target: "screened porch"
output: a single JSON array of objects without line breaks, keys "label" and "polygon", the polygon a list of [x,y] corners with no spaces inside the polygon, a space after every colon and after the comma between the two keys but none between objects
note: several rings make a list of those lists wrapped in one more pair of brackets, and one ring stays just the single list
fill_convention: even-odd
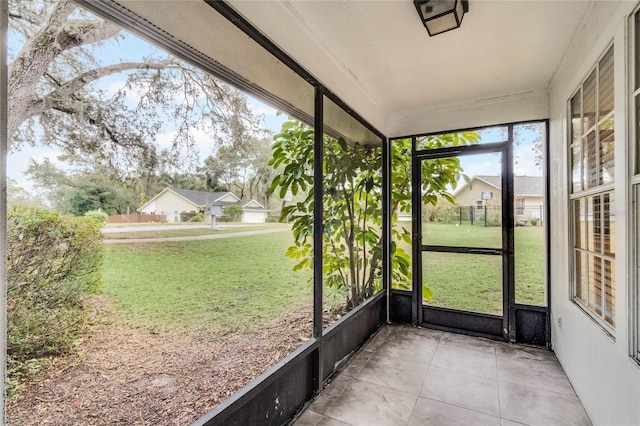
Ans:
[{"label": "screened porch", "polygon": [[[627,52],[633,51],[634,5],[629,2],[526,2],[470,1],[459,28],[430,37],[419,17],[419,1],[360,2],[76,0],[82,6],[282,112],[296,122],[305,138],[305,151],[286,158],[285,166],[305,159],[305,199],[290,204],[292,221],[302,211],[309,219],[297,229],[297,247],[312,275],[312,335],[255,379],[195,421],[193,425],[526,424],[630,424],[640,422],[637,292],[637,219],[629,213],[634,197],[626,185],[632,166],[619,154],[635,144],[627,118]],[[339,290],[347,300],[345,312],[329,322],[322,318],[331,303],[326,296]],[[349,229],[342,209],[364,217]],[[523,175],[539,183],[534,190],[517,183]],[[335,286],[340,279],[351,285]]]}]

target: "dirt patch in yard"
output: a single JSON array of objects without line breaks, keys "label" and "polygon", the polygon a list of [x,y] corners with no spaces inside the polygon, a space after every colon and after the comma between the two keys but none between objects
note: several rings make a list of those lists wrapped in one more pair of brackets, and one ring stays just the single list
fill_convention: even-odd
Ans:
[{"label": "dirt patch in yard", "polygon": [[312,333],[312,314],[310,306],[294,309],[285,317],[250,332],[222,336],[204,332],[181,335],[177,333],[161,334],[154,331],[127,326],[115,315],[106,295],[94,298],[95,315],[88,334],[81,344],[77,355],[53,360],[53,365],[22,391],[18,399],[8,407],[8,422],[13,425],[109,425],[115,424],[138,425],[185,425],[195,420],[306,341]]}]

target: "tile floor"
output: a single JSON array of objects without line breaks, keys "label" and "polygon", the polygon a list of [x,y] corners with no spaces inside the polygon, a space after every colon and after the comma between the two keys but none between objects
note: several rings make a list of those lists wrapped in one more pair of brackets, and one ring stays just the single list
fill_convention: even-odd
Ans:
[{"label": "tile floor", "polygon": [[548,351],[426,329],[388,325],[381,330],[351,361],[346,367],[295,422],[295,426],[322,425],[447,425],[591,425],[590,421],[553,353]]}]

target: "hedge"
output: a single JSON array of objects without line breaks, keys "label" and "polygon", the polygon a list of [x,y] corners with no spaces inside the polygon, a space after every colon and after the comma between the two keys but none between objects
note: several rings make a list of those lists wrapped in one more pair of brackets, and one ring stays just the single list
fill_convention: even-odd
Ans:
[{"label": "hedge", "polygon": [[10,386],[20,381],[25,374],[33,373],[34,367],[41,364],[37,360],[44,360],[48,357],[70,353],[86,323],[87,315],[83,298],[85,293],[98,291],[101,283],[100,274],[104,251],[100,233],[103,222],[99,218],[63,216],[51,211],[20,206],[9,210],[7,218],[7,307],[7,339],[8,373]]}]

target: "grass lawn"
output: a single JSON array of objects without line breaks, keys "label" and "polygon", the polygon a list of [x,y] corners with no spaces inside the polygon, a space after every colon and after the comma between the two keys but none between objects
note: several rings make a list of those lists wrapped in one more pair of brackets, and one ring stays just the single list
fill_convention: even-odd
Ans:
[{"label": "grass lawn", "polygon": [[[430,304],[464,310],[488,313],[501,314],[502,308],[502,266],[501,257],[497,256],[423,252],[423,280],[425,285],[431,289],[433,296]],[[544,228],[539,226],[515,227],[515,271],[516,303],[545,305],[544,266]],[[497,227],[485,227],[481,225],[472,225],[435,224],[424,224],[423,244],[478,247],[501,247],[501,229]]]},{"label": "grass lawn", "polygon": [[[135,325],[166,330],[187,330],[204,329],[220,332],[249,329],[258,321],[270,321],[304,305],[311,306],[312,291],[309,281],[312,275],[311,270],[293,271],[295,261],[283,255],[292,240],[291,232],[284,232],[225,239],[106,246],[102,291],[112,297],[120,313]],[[500,313],[502,304],[501,277],[501,258],[496,256],[438,253],[423,253],[425,283],[434,293],[432,304],[477,312]],[[543,227],[516,227],[516,300],[520,303],[543,305],[545,300],[544,277]],[[489,246],[486,242],[499,239],[500,227],[436,225],[430,224],[422,241],[426,244]],[[161,231],[157,236],[176,236],[175,231]],[[231,232],[239,232],[242,228],[231,228]]]},{"label": "grass lawn", "polygon": [[292,239],[289,231],[270,234],[215,240],[173,242],[148,244],[108,245],[106,249],[103,277],[103,291],[112,297],[119,311],[135,325],[166,330],[183,330],[206,329],[218,332],[248,329],[257,321],[268,321],[304,303],[311,304],[312,290],[308,282],[312,274],[309,270],[293,272],[294,261],[283,256]]},{"label": "grass lawn", "polygon": [[538,305],[546,305],[545,274],[544,228],[539,226],[515,227],[515,269],[516,303]]},{"label": "grass lawn", "polygon": [[462,254],[423,252],[423,284],[433,292],[433,298],[427,304],[471,311],[496,314],[502,314],[502,266],[501,257],[497,256],[466,255]]}]

